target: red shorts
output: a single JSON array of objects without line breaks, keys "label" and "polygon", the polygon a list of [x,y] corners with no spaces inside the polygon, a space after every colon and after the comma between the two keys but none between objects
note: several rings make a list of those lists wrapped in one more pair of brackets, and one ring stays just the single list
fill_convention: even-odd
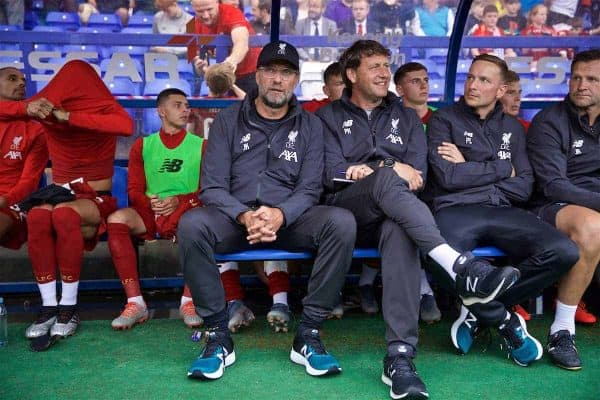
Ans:
[{"label": "red shorts", "polygon": [[87,199],[93,201],[97,207],[100,214],[101,220],[96,232],[96,234],[93,238],[85,240],[85,250],[90,251],[94,249],[98,242],[101,235],[106,232],[106,218],[112,213],[117,210],[117,199],[110,194],[110,192],[100,192],[98,193],[86,183],[70,183],[70,187],[75,194],[76,199]]},{"label": "red shorts", "polygon": [[150,208],[132,207],[140,216],[146,228],[146,232],[138,237],[144,240],[153,240],[157,239],[157,235],[161,238],[176,241],[176,232],[179,219],[188,210],[199,206],[199,202],[195,201],[190,201],[188,202],[180,203],[177,209],[171,214],[167,216],[156,216]]},{"label": "red shorts", "polygon": [[8,208],[1,208],[0,213],[1,213],[10,217],[13,223],[13,225],[9,231],[6,234],[3,239],[0,239],[0,246],[7,248],[16,250],[20,248],[27,240],[27,226],[26,219],[19,213]]}]

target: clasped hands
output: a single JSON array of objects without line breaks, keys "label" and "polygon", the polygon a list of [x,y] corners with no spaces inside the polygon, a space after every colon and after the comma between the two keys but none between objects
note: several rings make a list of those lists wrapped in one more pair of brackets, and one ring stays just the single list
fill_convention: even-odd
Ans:
[{"label": "clasped hands", "polygon": [[54,107],[54,104],[45,98],[40,98],[27,103],[27,113],[29,116],[37,118],[43,120],[47,118],[51,113],[58,122],[68,122],[70,113],[63,109]]},{"label": "clasped hands", "polygon": [[283,213],[279,208],[274,208],[265,206],[261,206],[256,210],[252,210],[241,213],[237,218],[238,222],[245,226],[248,234],[246,238],[250,244],[274,242],[277,238],[277,233],[283,224],[285,219]]}]

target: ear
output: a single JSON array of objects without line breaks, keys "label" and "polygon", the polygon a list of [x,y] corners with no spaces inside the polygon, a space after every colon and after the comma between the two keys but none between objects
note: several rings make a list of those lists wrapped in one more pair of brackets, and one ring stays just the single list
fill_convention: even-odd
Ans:
[{"label": "ear", "polygon": [[502,83],[498,89],[496,97],[496,99],[498,99],[502,98],[505,94],[508,88],[508,86],[506,83]]},{"label": "ear", "polygon": [[397,97],[403,97],[404,93],[402,88],[401,85],[397,84],[398,85],[395,85],[397,95],[399,96]]},{"label": "ear", "polygon": [[352,84],[356,83],[357,77],[357,71],[351,68],[347,68],[345,72],[347,77],[350,81]]},{"label": "ear", "polygon": [[322,89],[324,93],[328,98],[329,96],[330,98],[331,94],[327,85],[323,85]]}]

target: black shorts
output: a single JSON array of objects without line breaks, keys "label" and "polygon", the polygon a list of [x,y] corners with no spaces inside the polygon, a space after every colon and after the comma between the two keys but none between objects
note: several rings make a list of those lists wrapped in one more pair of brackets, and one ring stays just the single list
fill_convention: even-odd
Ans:
[{"label": "black shorts", "polygon": [[542,220],[550,224],[554,227],[556,227],[556,216],[561,209],[569,205],[569,203],[552,203],[541,207],[537,212],[537,216]]}]

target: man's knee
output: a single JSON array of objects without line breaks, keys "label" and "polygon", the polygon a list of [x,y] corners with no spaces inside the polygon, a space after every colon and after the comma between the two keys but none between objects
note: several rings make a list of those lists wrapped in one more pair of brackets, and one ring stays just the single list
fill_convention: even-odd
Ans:
[{"label": "man's knee", "polygon": [[577,244],[582,253],[600,254],[600,214],[596,217],[586,218],[581,221],[570,235],[571,239]]},{"label": "man's knee", "polygon": [[351,241],[354,243],[356,236],[356,222],[353,214],[349,211],[345,209],[337,207],[327,207],[326,216],[326,225],[335,236],[340,240],[347,241]]},{"label": "man's knee", "polygon": [[129,224],[127,225],[129,225],[131,221],[130,222],[129,214],[124,210],[130,210],[128,209],[120,209],[110,214],[107,218],[107,223]]},{"label": "man's knee", "polygon": [[576,264],[580,257],[580,253],[577,244],[565,237],[561,239],[563,240],[558,240],[553,243],[551,247],[556,254],[556,256],[558,259],[555,264],[559,267],[565,272],[567,272]]},{"label": "man's knee", "polygon": [[191,240],[197,240],[203,237],[207,237],[209,224],[205,210],[201,208],[195,208],[183,214],[178,222],[177,235],[180,241]]}]

